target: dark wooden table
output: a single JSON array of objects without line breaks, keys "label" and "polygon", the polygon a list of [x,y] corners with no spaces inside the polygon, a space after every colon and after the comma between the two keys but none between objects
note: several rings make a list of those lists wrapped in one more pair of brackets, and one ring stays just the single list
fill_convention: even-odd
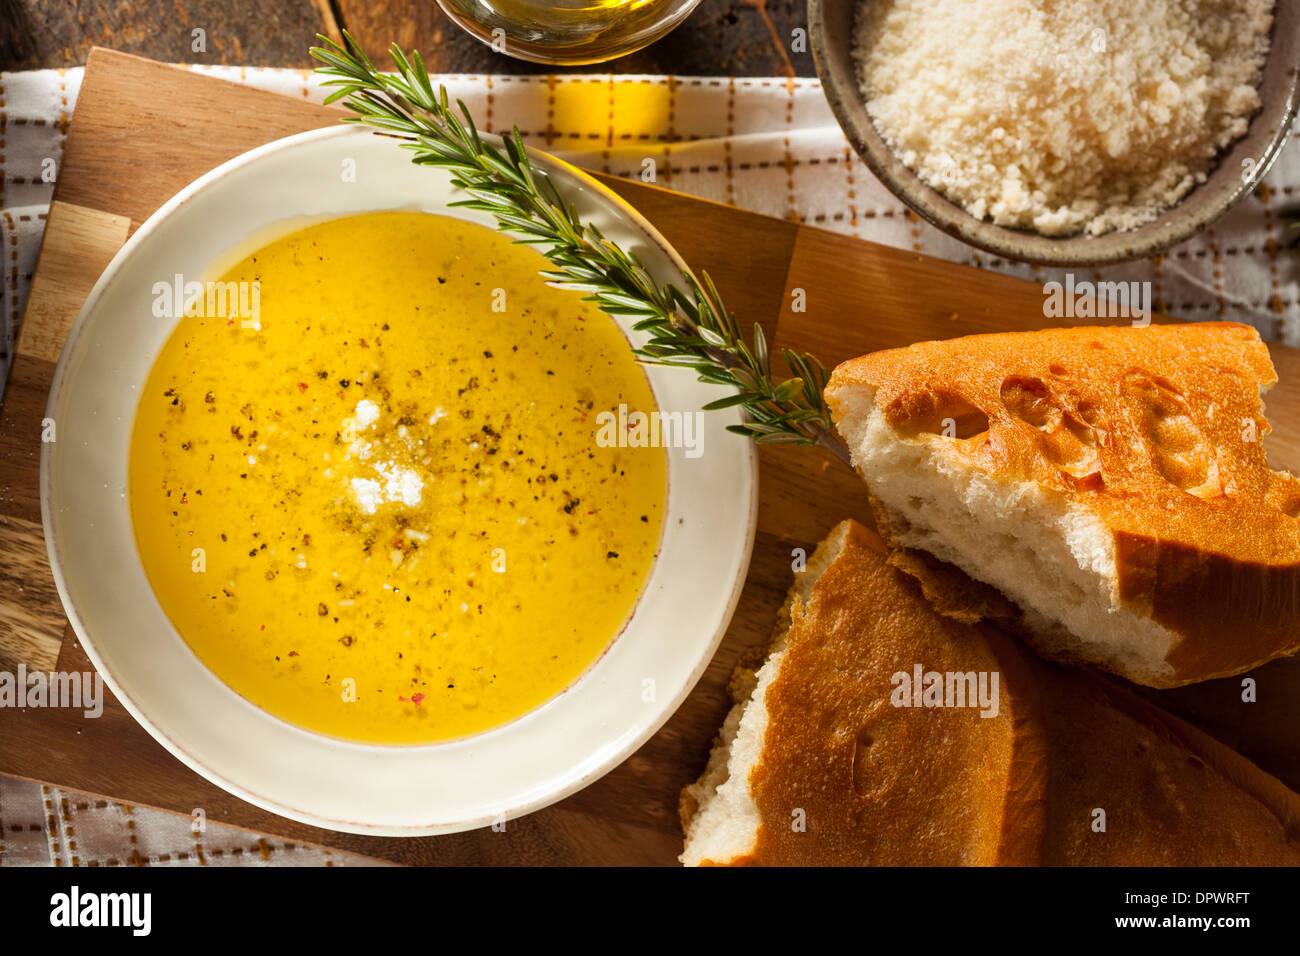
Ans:
[{"label": "dark wooden table", "polygon": [[[810,54],[791,52],[791,31],[805,26],[805,0],[706,0],[671,34],[643,50],[610,63],[574,68],[550,67],[523,62],[494,52],[453,25],[432,0],[0,0],[0,71],[83,65],[89,49],[96,44],[168,62],[311,67],[307,51],[317,33],[338,37],[341,29],[349,30],[369,51],[380,52],[393,42],[420,49],[431,71],[478,73],[597,72],[756,76],[815,74]],[[194,30],[203,29],[204,52],[193,50]]]}]

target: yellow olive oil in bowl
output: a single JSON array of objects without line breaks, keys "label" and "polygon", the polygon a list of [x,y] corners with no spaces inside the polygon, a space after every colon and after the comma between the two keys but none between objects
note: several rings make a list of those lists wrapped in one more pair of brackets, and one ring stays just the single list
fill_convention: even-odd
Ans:
[{"label": "yellow olive oil in bowl", "polygon": [[498,52],[530,61],[572,65],[605,61],[632,53],[667,34],[689,16],[701,0],[436,0],[451,20]]},{"label": "yellow olive oil in bowl", "polygon": [[435,214],[386,212],[340,218],[304,228],[256,250],[219,277],[223,289],[257,291],[182,318],[158,357],[143,390],[132,441],[129,478],[132,517],[143,567],[175,629],[213,672],[245,698],[302,728],[370,743],[426,742],[466,736],[512,720],[563,691],[603,652],[628,618],[655,558],[664,516],[667,470],[663,450],[620,447],[598,441],[600,415],[623,406],[652,410],[653,394],[620,329],[579,294],[539,282],[540,254],[482,226]]},{"label": "yellow olive oil in bowl", "polygon": [[[451,833],[515,818],[573,794],[637,751],[682,703],[713,657],[741,596],[757,521],[757,458],[752,442],[728,430],[744,421],[738,408],[704,409],[731,390],[699,381],[691,370],[635,362],[648,337],[629,315],[601,313],[578,292],[545,286],[542,255],[498,232],[491,213],[453,204],[466,196],[447,169],[416,165],[392,139],[341,124],[275,141],[229,161],[183,189],[136,230],[89,293],[53,374],[47,415],[58,422],[58,440],[41,444],[41,511],[53,578],[79,642],[117,701],[170,753],[220,788],[268,811],[315,826],[388,837]],[[645,219],[600,183],[549,155],[530,151],[531,167],[610,241],[636,253],[657,283],[680,282],[688,266]]]}]

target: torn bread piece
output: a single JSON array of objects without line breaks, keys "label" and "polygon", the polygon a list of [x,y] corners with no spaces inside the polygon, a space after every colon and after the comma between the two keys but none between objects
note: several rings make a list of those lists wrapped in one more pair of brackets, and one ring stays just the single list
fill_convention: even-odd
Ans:
[{"label": "torn bread piece", "polygon": [[[1170,715],[1088,672],[1040,660],[990,625],[964,625],[934,612],[913,579],[889,565],[883,541],[849,520],[836,527],[795,582],[765,662],[737,671],[736,699],[701,778],[683,791],[684,863],[798,865],[1178,865],[1300,864],[1300,796],[1222,745]],[[918,670],[942,679],[942,693],[902,692]]]},{"label": "torn bread piece", "polygon": [[981,335],[873,353],[838,366],[825,392],[836,422],[869,489],[882,535],[896,548],[918,549],[991,586],[1015,604],[1013,619],[991,615],[1051,656],[1088,662],[1144,685],[1167,688],[1243,672],[1300,646],[1300,480],[1269,468],[1262,440],[1269,430],[1260,395],[1277,380],[1266,348],[1252,328],[1227,322],[1163,326],[1056,329],[1038,332]]}]

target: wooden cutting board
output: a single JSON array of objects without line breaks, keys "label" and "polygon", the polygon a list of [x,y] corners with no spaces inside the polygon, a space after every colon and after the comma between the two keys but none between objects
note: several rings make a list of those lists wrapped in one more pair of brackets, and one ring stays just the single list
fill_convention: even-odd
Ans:
[{"label": "wooden cutting board", "polygon": [[[113,700],[99,720],[84,720],[75,709],[0,710],[0,772],[184,814],[203,807],[208,819],[406,863],[672,864],[681,846],[676,807],[678,790],[697,776],[727,708],[726,681],[741,651],[766,640],[791,577],[791,549],[811,546],[845,516],[871,521],[859,479],[819,450],[785,447],[762,449],[760,519],[752,566],[734,623],[698,688],[665,727],[637,753],[598,782],[559,804],[493,830],[409,840],[337,834],[287,821],[227,795],[170,756]],[[80,92],[0,420],[0,669],[86,670],[91,667],[64,618],[45,557],[37,491],[41,422],[52,373],[67,331],[96,278],[130,233],[172,194],[213,166],[271,139],[334,123],[336,111],[105,50],[93,51]],[[930,338],[1046,326],[1038,285],[611,178],[608,183],[638,207],[697,269],[707,269],[738,316],[762,323],[770,341],[818,354],[829,365],[864,352]],[[1236,679],[1150,696],[1236,748],[1300,790],[1300,661],[1288,660],[1258,669],[1259,703],[1244,705]],[[1278,347],[1272,349],[1282,382],[1269,397],[1274,466],[1300,468],[1300,351]]]}]

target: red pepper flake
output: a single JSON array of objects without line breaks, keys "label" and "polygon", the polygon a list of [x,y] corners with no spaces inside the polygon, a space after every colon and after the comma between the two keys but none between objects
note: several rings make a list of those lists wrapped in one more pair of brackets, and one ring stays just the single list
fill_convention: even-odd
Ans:
[{"label": "red pepper flake", "polygon": [[290,658],[299,656],[298,652],[296,651],[291,651],[287,654]]},{"label": "red pepper flake", "polygon": [[266,627],[264,623],[262,626],[261,624],[260,630],[265,631]]},{"label": "red pepper flake", "polygon": [[308,383],[300,381],[298,384],[298,388],[301,392],[305,392],[308,388]]},{"label": "red pepper flake", "polygon": [[188,502],[187,494],[183,493],[179,503],[183,504],[187,504]]},{"label": "red pepper flake", "polygon": [[427,696],[422,693],[417,693],[409,698],[399,696],[398,700],[402,702],[409,702],[419,706],[425,698]]}]

